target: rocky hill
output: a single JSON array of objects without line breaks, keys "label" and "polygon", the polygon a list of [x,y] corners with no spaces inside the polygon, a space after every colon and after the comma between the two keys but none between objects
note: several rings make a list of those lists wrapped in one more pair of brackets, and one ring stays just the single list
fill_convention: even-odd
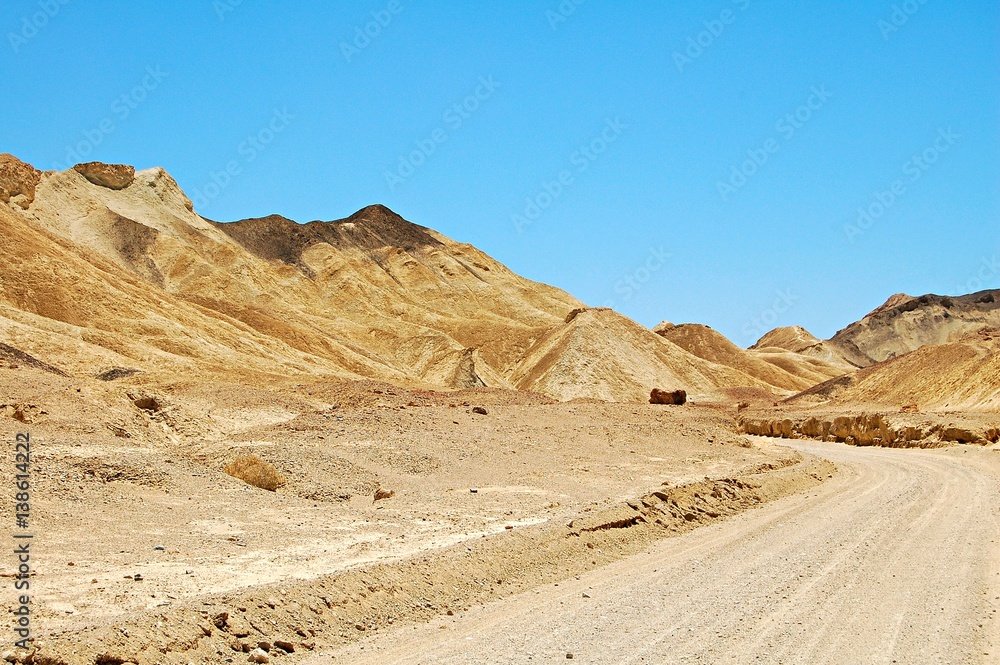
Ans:
[{"label": "rocky hill", "polygon": [[562,325],[555,327],[530,350],[510,380],[519,389],[538,392],[564,400],[579,398],[594,398],[612,401],[646,401],[649,397],[649,386],[679,387],[696,396],[711,393],[721,388],[738,386],[772,388],[769,384],[736,369],[700,358],[648,329],[607,308],[573,310]]},{"label": "rocky hill", "polygon": [[60,172],[41,172],[9,155],[0,158],[0,241],[9,250],[0,272],[0,341],[40,363],[75,376],[139,376],[167,381],[208,374],[239,382],[316,379],[374,379],[407,386],[449,388],[492,387],[534,390],[563,399],[590,397],[611,400],[643,400],[654,386],[698,393],[733,385],[763,385],[758,379],[693,355],[617,314],[586,311],[583,304],[563,291],[522,278],[476,248],[407,221],[384,206],[369,206],[346,218],[301,224],[277,215],[226,223],[203,219],[166,170],[93,163]]},{"label": "rocky hill", "polygon": [[898,410],[903,409],[949,411],[1000,411],[1000,330],[981,330],[954,341],[936,345],[930,345],[815,386],[788,400],[790,404],[807,405],[821,403],[833,405],[849,405],[866,404]]},{"label": "rocky hill", "polygon": [[837,376],[844,374],[849,368],[806,353],[811,347],[807,342],[783,347],[767,345],[762,348],[742,349],[718,332],[708,326],[697,324],[672,325],[665,322],[653,329],[661,336],[700,358],[738,370],[780,390],[800,391]]},{"label": "rocky hill", "polygon": [[900,356],[925,346],[950,343],[980,330],[1000,327],[1000,289],[956,297],[932,295],[913,297],[902,294],[893,295],[889,301],[861,319],[838,332],[827,344],[854,363],[865,366]]}]

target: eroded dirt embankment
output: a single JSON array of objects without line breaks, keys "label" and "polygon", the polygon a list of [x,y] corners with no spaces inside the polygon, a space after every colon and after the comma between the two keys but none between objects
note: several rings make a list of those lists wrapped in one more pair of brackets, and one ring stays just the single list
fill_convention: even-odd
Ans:
[{"label": "eroded dirt embankment", "polygon": [[438,615],[456,613],[475,605],[565,579],[641,551],[655,540],[683,532],[767,502],[814,486],[835,473],[833,463],[792,453],[774,462],[758,465],[732,477],[662,488],[634,500],[560,524],[541,524],[458,545],[414,559],[355,570],[301,582],[289,582],[199,599],[164,610],[131,614],[110,625],[54,636],[39,648],[33,662],[44,664],[186,663],[190,661],[241,662],[263,641],[286,662],[298,655],[326,645],[344,644],[379,629],[400,623],[426,621]]},{"label": "eroded dirt embankment", "polygon": [[865,413],[845,416],[817,415],[745,417],[739,419],[740,432],[748,434],[789,439],[805,438],[846,443],[850,445],[896,447],[933,448],[956,444],[972,444],[985,445],[1000,441],[1000,427],[991,424],[940,422],[912,417],[894,416],[878,413]]}]

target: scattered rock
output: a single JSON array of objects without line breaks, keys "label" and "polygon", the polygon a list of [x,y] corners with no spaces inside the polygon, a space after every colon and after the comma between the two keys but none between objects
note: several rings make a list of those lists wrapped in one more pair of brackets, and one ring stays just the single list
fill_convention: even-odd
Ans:
[{"label": "scattered rock", "polygon": [[275,640],[274,645],[275,647],[279,648],[288,653],[294,653],[295,649],[293,644],[291,642],[282,640]]},{"label": "scattered rock", "polygon": [[469,493],[476,494],[480,491],[479,490],[475,488],[471,488]]},{"label": "scattered rock", "polygon": [[107,652],[97,656],[95,660],[96,665],[122,665],[127,662],[135,662],[118,654],[108,653]]},{"label": "scattered rock", "polygon": [[671,405],[684,405],[687,401],[687,394],[685,390],[666,391],[654,388],[651,392],[649,402],[650,404]]},{"label": "scattered rock", "polygon": [[236,637],[240,638],[249,636],[252,628],[246,620],[239,617],[232,617],[227,620],[227,624],[229,633]]},{"label": "scattered rock", "polygon": [[266,641],[258,641],[257,648],[263,651],[269,653],[272,649],[272,644]]},{"label": "scattered rock", "polygon": [[472,413],[480,415],[488,415],[488,410],[483,407],[481,407],[477,406],[472,409]]},{"label": "scattered rock", "polygon": [[142,394],[138,395],[130,393],[129,397],[133,402],[136,407],[148,413],[157,413],[163,411],[167,406],[166,401],[162,398],[154,395]]},{"label": "scattered rock", "polygon": [[97,162],[78,164],[72,168],[93,184],[114,190],[121,190],[127,188],[135,181],[135,168],[127,165],[114,165]]},{"label": "scattered rock", "polygon": [[392,491],[380,488],[375,491],[374,497],[374,501],[379,501],[388,499],[394,497],[396,493]]},{"label": "scattered rock", "polygon": [[259,648],[258,648],[251,652],[248,658],[248,662],[255,663],[270,663],[270,658],[267,652]]},{"label": "scattered rock", "polygon": [[97,375],[96,378],[102,381],[109,382],[124,378],[130,377],[140,373],[139,370],[123,368],[113,368]]}]

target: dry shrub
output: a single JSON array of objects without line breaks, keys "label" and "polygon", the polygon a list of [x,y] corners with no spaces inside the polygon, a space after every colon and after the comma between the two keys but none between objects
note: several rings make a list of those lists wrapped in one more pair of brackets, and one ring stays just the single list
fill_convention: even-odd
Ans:
[{"label": "dry shrub", "polygon": [[270,491],[275,491],[286,483],[285,477],[270,463],[253,454],[248,454],[239,456],[224,468],[225,473],[233,477],[241,480],[253,486]]}]

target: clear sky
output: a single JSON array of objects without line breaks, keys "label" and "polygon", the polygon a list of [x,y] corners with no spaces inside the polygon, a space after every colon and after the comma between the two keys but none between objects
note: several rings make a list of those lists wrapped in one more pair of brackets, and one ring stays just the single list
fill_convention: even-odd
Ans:
[{"label": "clear sky", "polygon": [[201,215],[223,221],[279,213],[298,221],[341,218],[370,203],[384,203],[408,219],[477,246],[523,275],[564,288],[590,305],[610,305],[648,326],[663,320],[709,324],[744,346],[775,325],[801,324],[825,338],[898,292],[951,294],[1000,286],[1000,45],[1000,8],[990,0],[846,0],[832,3],[744,0],[672,2],[578,0],[283,2],[275,0],[153,1],[7,0],[1,20],[0,68],[5,90],[0,108],[0,148],[45,169],[93,160],[167,168],[195,201]]}]

